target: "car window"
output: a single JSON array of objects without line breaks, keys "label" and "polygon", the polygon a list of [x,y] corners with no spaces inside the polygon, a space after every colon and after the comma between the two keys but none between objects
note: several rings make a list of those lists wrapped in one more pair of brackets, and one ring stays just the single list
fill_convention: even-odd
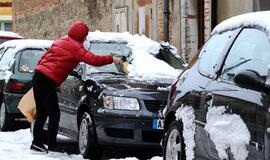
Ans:
[{"label": "car window", "polygon": [[3,70],[4,69],[8,68],[11,64],[10,65],[11,60],[13,60],[15,55],[14,50],[16,49],[14,48],[7,48],[0,60],[0,66]]},{"label": "car window", "polygon": [[230,38],[233,33],[233,31],[228,31],[220,34],[215,34],[210,38],[202,49],[199,55],[199,72],[204,75],[210,78],[212,78],[215,76],[216,68],[218,65],[218,61],[222,54],[226,46],[226,45]]},{"label": "car window", "polygon": [[266,76],[268,70],[267,65],[270,64],[270,42],[266,34],[262,31],[257,29],[245,28],[240,34],[234,43],[224,63],[224,64],[220,78],[223,80],[229,81],[233,83],[233,78],[237,72],[241,70],[248,69],[253,70],[257,72],[262,76]]},{"label": "car window", "polygon": [[38,62],[38,61],[44,53],[45,51],[41,49],[27,49],[23,50],[19,60],[19,65],[18,70],[21,72],[25,72],[32,73],[34,70]]},{"label": "car window", "polygon": [[[185,65],[184,61],[181,60],[180,55],[178,59],[174,54],[173,54],[169,48],[163,48],[165,49],[160,49],[159,53],[155,56],[157,58],[164,61],[174,68],[177,69],[181,69],[182,71],[185,67]],[[178,54],[177,52],[176,54]]]}]

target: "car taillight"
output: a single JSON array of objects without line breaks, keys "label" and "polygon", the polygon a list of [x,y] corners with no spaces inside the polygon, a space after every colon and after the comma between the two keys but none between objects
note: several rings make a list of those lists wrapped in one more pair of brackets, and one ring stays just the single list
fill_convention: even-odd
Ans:
[{"label": "car taillight", "polygon": [[9,89],[16,90],[21,90],[25,88],[25,84],[23,83],[14,82],[10,82],[7,84],[7,88]]}]

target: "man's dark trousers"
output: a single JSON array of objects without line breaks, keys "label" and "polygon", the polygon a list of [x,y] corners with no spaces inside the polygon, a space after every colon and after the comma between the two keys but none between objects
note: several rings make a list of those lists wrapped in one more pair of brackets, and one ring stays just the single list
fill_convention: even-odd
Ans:
[{"label": "man's dark trousers", "polygon": [[46,121],[48,116],[49,116],[48,132],[48,150],[55,150],[57,146],[56,139],[57,134],[59,126],[60,114],[56,90],[56,85],[54,81],[47,77],[43,74],[39,72],[35,72],[34,76],[33,77],[33,88],[35,101],[36,103],[37,115],[34,127],[33,136],[34,136],[33,143],[34,144],[41,144],[44,140],[43,134],[44,135],[43,131],[43,127]]}]

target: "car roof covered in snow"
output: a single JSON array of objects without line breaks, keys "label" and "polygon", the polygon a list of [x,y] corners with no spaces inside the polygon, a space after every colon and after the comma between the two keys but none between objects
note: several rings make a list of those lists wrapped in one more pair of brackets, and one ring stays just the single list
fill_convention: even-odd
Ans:
[{"label": "car roof covered in snow", "polygon": [[19,34],[9,31],[0,31],[0,37],[5,37],[18,38],[24,38],[19,35]]},{"label": "car roof covered in snow", "polygon": [[256,27],[260,28],[264,30],[268,33],[268,37],[270,37],[270,11],[263,11],[259,12],[254,12],[240,15],[232,17],[222,22],[213,29],[212,34],[224,32],[224,31],[234,29],[241,27]]},{"label": "car roof covered in snow", "polygon": [[32,39],[19,39],[17,40],[10,40],[5,42],[0,45],[0,48],[5,47],[11,47],[15,48],[15,50],[16,52],[20,50],[22,50],[26,48],[48,48],[52,45],[53,41],[52,40],[48,40]]}]

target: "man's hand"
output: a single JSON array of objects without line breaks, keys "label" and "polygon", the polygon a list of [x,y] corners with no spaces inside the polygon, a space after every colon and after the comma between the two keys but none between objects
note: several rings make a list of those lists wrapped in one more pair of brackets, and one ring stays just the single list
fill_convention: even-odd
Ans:
[{"label": "man's hand", "polygon": [[116,64],[123,64],[123,62],[121,58],[114,56],[113,57],[113,62]]}]

